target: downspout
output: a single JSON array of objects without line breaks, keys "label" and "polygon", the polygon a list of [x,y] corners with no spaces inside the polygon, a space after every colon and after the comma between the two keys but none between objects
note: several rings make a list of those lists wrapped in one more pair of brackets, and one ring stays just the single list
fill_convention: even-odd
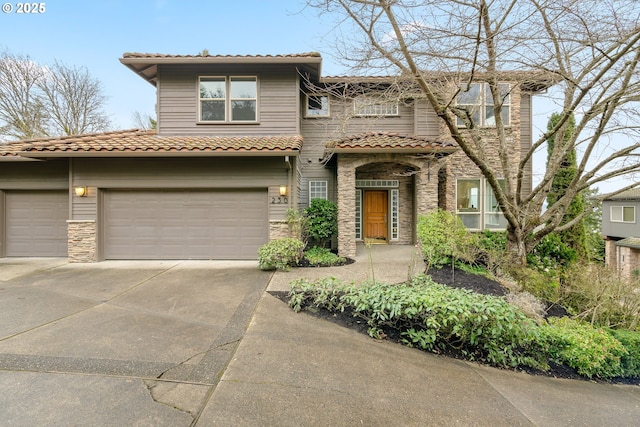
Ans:
[{"label": "downspout", "polygon": [[288,156],[284,156],[284,160],[287,166],[287,186],[289,190],[288,204],[287,204],[290,209],[292,206],[292,200],[294,196],[294,191],[292,186],[293,180],[293,170],[290,157],[287,155]]}]

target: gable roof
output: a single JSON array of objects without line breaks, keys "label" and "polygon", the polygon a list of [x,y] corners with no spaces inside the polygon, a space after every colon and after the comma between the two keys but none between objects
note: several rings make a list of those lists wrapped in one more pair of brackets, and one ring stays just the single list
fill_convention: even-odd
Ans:
[{"label": "gable roof", "polygon": [[256,155],[297,155],[302,147],[303,139],[300,135],[242,136],[158,136],[155,130],[145,130],[134,129],[130,130],[29,140],[12,143],[0,148],[0,160],[28,160],[55,157],[101,157],[158,156],[162,157],[179,156]]},{"label": "gable roof", "polygon": [[615,242],[615,245],[618,246],[627,247],[635,249],[640,249],[640,237],[629,237]]},{"label": "gable roof", "polygon": [[340,139],[328,142],[326,145],[325,155],[333,153],[368,153],[391,152],[403,152],[426,153],[449,154],[457,150],[457,146],[450,142],[432,140],[425,137],[404,135],[396,133],[380,132],[369,132],[360,134],[348,136]]},{"label": "gable roof", "polygon": [[119,61],[151,84],[157,87],[158,65],[163,64],[256,64],[291,64],[299,66],[314,79],[319,79],[322,59],[320,54],[316,52],[293,54],[255,55],[177,55],[169,54],[126,52]]},{"label": "gable roof", "polygon": [[603,199],[604,201],[623,200],[640,200],[640,188],[635,188],[637,189],[632,189],[624,191],[615,195],[607,197]]}]

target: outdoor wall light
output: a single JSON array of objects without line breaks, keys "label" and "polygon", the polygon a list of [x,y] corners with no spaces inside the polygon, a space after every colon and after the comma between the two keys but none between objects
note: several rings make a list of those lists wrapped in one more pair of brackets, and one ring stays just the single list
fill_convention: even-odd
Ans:
[{"label": "outdoor wall light", "polygon": [[85,186],[75,186],[74,189],[75,195],[79,197],[86,197],[87,195],[87,187]]},{"label": "outdoor wall light", "polygon": [[280,196],[286,196],[287,194],[287,187],[285,186],[280,186],[279,191]]}]

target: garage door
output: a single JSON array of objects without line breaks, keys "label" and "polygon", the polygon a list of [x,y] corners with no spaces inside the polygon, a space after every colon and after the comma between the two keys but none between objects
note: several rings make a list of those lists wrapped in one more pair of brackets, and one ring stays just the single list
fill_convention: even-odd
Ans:
[{"label": "garage door", "polygon": [[67,232],[68,206],[68,191],[7,191],[5,201],[6,205],[5,216],[6,256],[49,256],[54,257],[67,256]]},{"label": "garage door", "polygon": [[198,191],[194,190],[140,191],[114,191],[105,191],[103,217],[104,255],[105,259],[257,259],[257,249],[268,241],[267,191]]}]

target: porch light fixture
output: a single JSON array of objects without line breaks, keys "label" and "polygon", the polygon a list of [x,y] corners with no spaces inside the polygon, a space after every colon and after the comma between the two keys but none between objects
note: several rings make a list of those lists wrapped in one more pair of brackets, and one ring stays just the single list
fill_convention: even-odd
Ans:
[{"label": "porch light fixture", "polygon": [[77,186],[75,187],[74,188],[74,192],[76,196],[81,197],[86,197],[87,195],[87,187],[85,186]]},{"label": "porch light fixture", "polygon": [[280,196],[286,196],[287,194],[287,187],[285,186],[280,186],[279,188],[279,192]]}]

